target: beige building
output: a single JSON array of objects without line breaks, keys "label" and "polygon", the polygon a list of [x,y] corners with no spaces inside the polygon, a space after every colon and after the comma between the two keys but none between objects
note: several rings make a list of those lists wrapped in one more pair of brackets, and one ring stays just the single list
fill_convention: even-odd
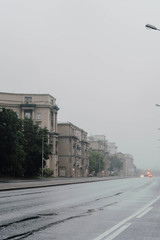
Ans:
[{"label": "beige building", "polygon": [[115,155],[117,152],[117,148],[116,143],[112,142],[109,142],[107,143],[109,155]]},{"label": "beige building", "polygon": [[59,137],[58,146],[59,166],[59,176],[62,177],[84,177],[88,176],[88,163],[89,165],[88,156],[88,150],[87,133],[83,130],[81,129],[69,122],[65,123],[58,123],[58,129]]},{"label": "beige building", "polygon": [[126,154],[119,152],[118,151],[117,155],[120,160],[123,164],[122,170],[121,168],[119,175],[120,174],[122,176],[136,176],[136,168],[133,162],[134,161],[133,157],[129,154]]},{"label": "beige building", "polygon": [[58,154],[57,156],[58,148],[58,143],[57,122],[57,113],[59,109],[56,104],[56,99],[52,96],[48,94],[24,94],[10,93],[6,93],[0,92],[0,107],[4,107],[10,109],[11,109],[17,113],[18,117],[22,119],[26,118],[30,118],[41,127],[46,127],[49,131],[49,138],[51,149],[51,154],[49,160],[47,160],[47,166],[53,170],[54,170],[54,176],[58,176]]},{"label": "beige building", "polygon": [[88,137],[88,141],[90,145],[90,149],[91,151],[95,151],[101,153],[104,157],[104,172],[100,174],[103,176],[108,176],[109,174],[109,169],[108,171],[110,164],[109,165],[108,152],[108,141],[107,141],[105,136],[103,135],[93,135]]}]

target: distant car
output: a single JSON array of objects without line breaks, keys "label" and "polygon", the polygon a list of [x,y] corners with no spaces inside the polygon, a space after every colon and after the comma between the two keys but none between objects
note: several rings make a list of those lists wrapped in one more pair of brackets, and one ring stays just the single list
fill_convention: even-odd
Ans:
[{"label": "distant car", "polygon": [[151,178],[152,176],[152,175],[151,173],[150,175],[147,176]]},{"label": "distant car", "polygon": [[145,175],[141,174],[140,177],[143,178],[144,176]]}]

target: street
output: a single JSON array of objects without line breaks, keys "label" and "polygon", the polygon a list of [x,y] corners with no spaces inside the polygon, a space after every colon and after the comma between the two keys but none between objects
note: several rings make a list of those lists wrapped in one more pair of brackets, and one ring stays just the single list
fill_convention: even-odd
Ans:
[{"label": "street", "polygon": [[137,178],[119,179],[107,181],[59,186],[21,190],[17,190],[0,192],[0,239],[25,239],[29,240],[34,239],[40,240],[45,239],[68,240],[85,240],[110,240],[115,239],[120,240],[131,239],[141,239],[145,240],[149,239],[156,240],[160,239],[160,223],[159,219],[160,213],[160,178],[151,178],[146,177],[142,178]]}]

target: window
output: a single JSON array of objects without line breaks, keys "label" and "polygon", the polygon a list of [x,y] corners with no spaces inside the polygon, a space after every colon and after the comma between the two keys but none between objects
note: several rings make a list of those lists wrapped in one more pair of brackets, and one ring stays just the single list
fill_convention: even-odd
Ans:
[{"label": "window", "polygon": [[51,112],[51,130],[55,130],[53,128],[53,112]]},{"label": "window", "polygon": [[32,102],[32,97],[24,97],[24,101],[27,102]]},{"label": "window", "polygon": [[31,119],[31,115],[32,117],[31,112],[32,111],[25,111],[24,114],[25,118],[27,118]]},{"label": "window", "polygon": [[41,113],[37,113],[36,118],[37,119],[41,119]]}]

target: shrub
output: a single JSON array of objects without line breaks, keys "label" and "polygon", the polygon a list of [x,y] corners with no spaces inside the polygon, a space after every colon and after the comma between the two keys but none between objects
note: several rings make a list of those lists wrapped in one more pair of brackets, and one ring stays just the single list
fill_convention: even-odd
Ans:
[{"label": "shrub", "polygon": [[46,177],[49,177],[53,175],[54,173],[55,172],[51,169],[47,167],[45,167],[43,171],[43,175]]}]

